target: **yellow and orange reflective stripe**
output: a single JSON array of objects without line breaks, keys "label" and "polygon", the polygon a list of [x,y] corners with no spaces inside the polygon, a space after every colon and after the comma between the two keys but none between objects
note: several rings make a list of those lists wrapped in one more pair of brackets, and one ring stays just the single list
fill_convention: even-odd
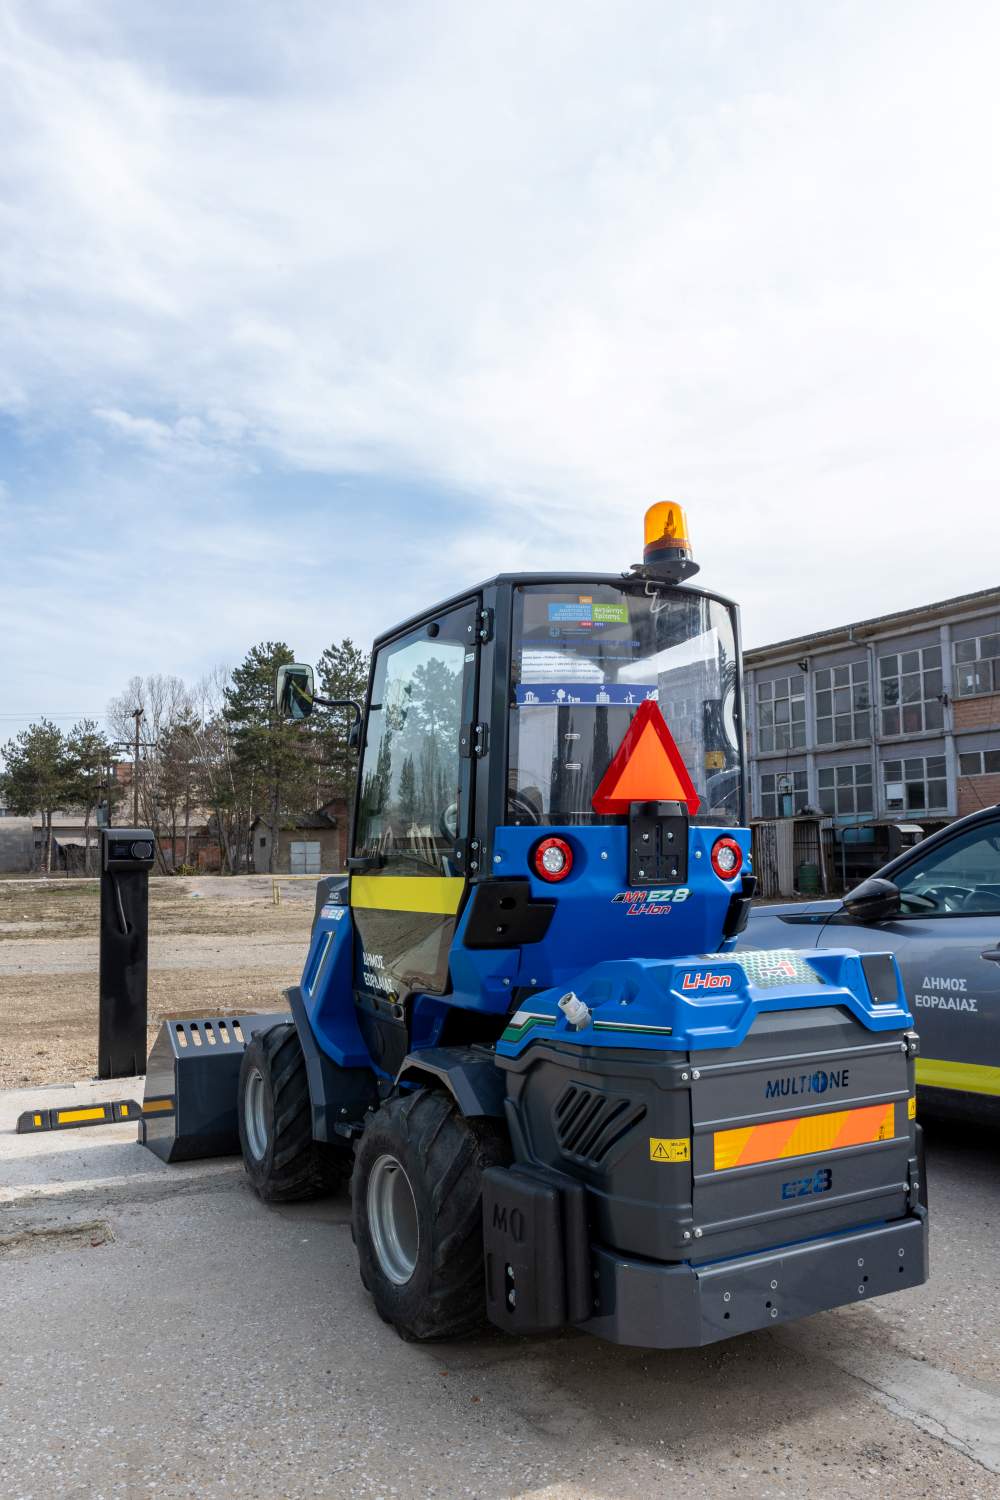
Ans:
[{"label": "yellow and orange reflective stripe", "polygon": [[889,1103],[771,1122],[715,1132],[713,1169],[720,1170],[892,1139],[894,1135],[894,1105]]}]

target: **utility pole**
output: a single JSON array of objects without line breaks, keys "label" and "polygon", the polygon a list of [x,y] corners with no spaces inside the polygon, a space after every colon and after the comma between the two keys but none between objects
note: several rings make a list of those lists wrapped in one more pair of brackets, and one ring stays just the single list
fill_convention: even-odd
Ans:
[{"label": "utility pole", "polygon": [[138,827],[139,821],[139,765],[140,743],[140,724],[144,711],[142,707],[138,707],[131,713],[135,721],[135,726],[133,752],[133,827]]}]

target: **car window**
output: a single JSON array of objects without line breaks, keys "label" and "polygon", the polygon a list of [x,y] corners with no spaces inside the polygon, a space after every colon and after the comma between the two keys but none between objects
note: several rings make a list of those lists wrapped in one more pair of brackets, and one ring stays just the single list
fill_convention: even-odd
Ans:
[{"label": "car window", "polygon": [[1000,913],[1000,820],[968,830],[918,859],[893,878],[901,893],[903,912],[913,914],[982,913]]}]

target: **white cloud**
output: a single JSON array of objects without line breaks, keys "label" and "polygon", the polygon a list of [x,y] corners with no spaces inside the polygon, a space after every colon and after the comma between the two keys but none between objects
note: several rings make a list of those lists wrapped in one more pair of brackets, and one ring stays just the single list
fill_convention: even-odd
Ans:
[{"label": "white cloud", "polygon": [[[623,565],[634,559],[641,506],[665,495],[687,498],[705,579],[745,600],[749,639],[762,640],[995,581],[998,456],[995,416],[998,339],[995,63],[1000,26],[992,6],[926,3],[784,7],[581,3],[340,7],[303,0],[278,8],[95,2],[87,7],[8,0],[0,81],[2,303],[0,401],[23,422],[88,430],[181,466],[277,464],[319,472],[401,476],[472,492],[481,508],[463,536],[426,517],[436,576],[485,573],[504,563]],[[398,584],[410,605],[420,596],[407,574]]]}]

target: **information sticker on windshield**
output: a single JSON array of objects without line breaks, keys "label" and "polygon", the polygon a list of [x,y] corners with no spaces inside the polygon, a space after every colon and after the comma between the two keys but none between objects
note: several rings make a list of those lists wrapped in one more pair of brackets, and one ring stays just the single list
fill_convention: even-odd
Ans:
[{"label": "information sticker on windshield", "polygon": [[628,607],[627,602],[596,602],[589,596],[579,596],[576,601],[562,599],[548,603],[547,614],[549,622],[555,624],[577,624],[585,627],[629,623]]},{"label": "information sticker on windshield", "polygon": [[657,701],[657,689],[638,685],[603,683],[536,683],[531,685],[519,684],[516,689],[516,701],[519,706],[569,706],[573,705],[604,706],[611,705],[634,706],[644,701]]}]

